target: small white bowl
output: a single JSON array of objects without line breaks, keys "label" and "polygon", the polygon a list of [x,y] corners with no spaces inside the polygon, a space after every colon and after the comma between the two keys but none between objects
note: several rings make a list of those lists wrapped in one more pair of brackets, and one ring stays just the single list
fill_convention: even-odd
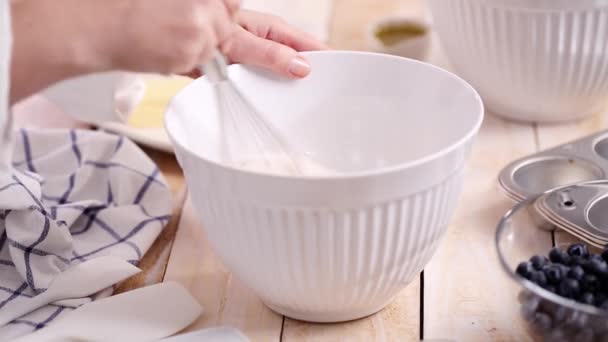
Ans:
[{"label": "small white bowl", "polygon": [[290,141],[298,150],[307,152],[323,165],[342,172],[336,175],[295,177],[266,174],[227,167],[217,162],[221,152],[220,123],[213,88],[204,76],[188,85],[173,99],[166,113],[165,124],[184,172],[191,196],[215,251],[229,269],[259,296],[273,310],[296,319],[319,322],[335,322],[360,318],[380,310],[421,271],[433,254],[446,230],[461,190],[465,165],[473,140],[482,122],[484,106],[475,90],[458,77],[435,66],[405,58],[365,52],[326,51],[303,53],[312,65],[312,74],[301,80],[287,80],[259,69],[237,65],[229,66],[229,76],[246,96]]},{"label": "small white bowl", "polygon": [[[431,26],[430,21],[424,18],[411,17],[389,16],[373,22],[369,26],[366,33],[367,42],[370,50],[376,52],[390,54],[424,61],[428,56],[431,44]],[[405,37],[397,42],[388,44],[378,37],[378,33],[382,30],[403,26],[413,26],[425,31],[414,37]]]},{"label": "small white bowl", "polygon": [[446,54],[457,73],[471,83],[481,94],[489,110],[506,118],[528,122],[561,122],[581,119],[604,109],[608,98],[608,1],[591,0],[430,0],[429,4],[432,12],[434,25]]}]

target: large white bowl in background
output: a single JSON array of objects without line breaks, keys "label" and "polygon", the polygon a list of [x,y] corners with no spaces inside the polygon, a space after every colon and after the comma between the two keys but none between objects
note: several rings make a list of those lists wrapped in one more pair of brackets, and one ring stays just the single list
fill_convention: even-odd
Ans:
[{"label": "large white bowl in background", "polygon": [[167,110],[165,123],[192,197],[213,248],[229,269],[257,294],[273,310],[290,317],[307,321],[332,322],[360,318],[380,310],[421,271],[432,255],[446,229],[461,190],[466,159],[483,118],[483,105],[475,90],[459,78],[437,67],[400,57],[360,52],[305,52],[312,65],[312,73],[303,80],[286,80],[257,69],[234,65],[229,68],[229,73],[246,97],[278,127],[300,151],[307,152],[323,165],[342,172],[338,175],[293,177],[263,174],[230,168],[217,163],[220,150],[218,114],[213,89],[204,77],[190,84],[175,97]]},{"label": "large white bowl in background", "polygon": [[435,27],[447,56],[457,73],[474,86],[480,93],[488,110],[505,117],[521,121],[550,122],[570,121],[583,118],[604,109],[608,95],[608,0],[429,0]]}]

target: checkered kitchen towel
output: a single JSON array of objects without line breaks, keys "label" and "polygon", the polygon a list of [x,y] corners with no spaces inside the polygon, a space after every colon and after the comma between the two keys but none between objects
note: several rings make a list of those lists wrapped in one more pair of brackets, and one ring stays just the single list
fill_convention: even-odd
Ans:
[{"label": "checkered kitchen towel", "polygon": [[[14,162],[15,169],[12,176],[0,185],[0,310],[10,310],[10,302],[20,296],[30,297],[42,292],[58,273],[77,263],[105,255],[117,256],[136,265],[168,221],[171,208],[171,194],[158,169],[136,145],[121,136],[85,130],[60,130],[34,131],[20,130],[17,135]],[[0,328],[0,341],[41,328],[63,313],[73,308],[49,304]]]}]

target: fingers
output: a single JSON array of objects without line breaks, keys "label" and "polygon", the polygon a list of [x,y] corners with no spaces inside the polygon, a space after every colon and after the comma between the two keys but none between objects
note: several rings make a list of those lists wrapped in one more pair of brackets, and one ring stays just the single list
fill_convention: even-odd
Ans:
[{"label": "fingers", "polygon": [[299,56],[297,51],[293,48],[274,41],[258,37],[242,28],[238,27],[228,43],[223,46],[224,53],[234,62],[263,67],[285,76],[293,78],[299,78],[307,76],[310,72],[310,66],[306,60]]},{"label": "fingers", "polygon": [[[230,11],[238,10],[239,0],[212,0],[206,2],[206,6],[201,8],[200,17],[201,22],[200,25],[201,32],[199,42],[201,50],[196,63],[204,63],[211,59],[216,48],[219,46],[231,36],[235,27],[233,16]],[[204,42],[202,45],[200,42]]]},{"label": "fingers", "polygon": [[239,0],[224,0],[224,4],[230,17],[234,18],[238,12],[241,6],[241,1]]},{"label": "fingers", "polygon": [[197,68],[185,73],[181,73],[178,75],[188,77],[194,79],[196,79],[202,76],[203,75],[201,70]]},{"label": "fingers", "polygon": [[225,7],[219,2],[214,1],[211,6],[214,14],[210,17],[215,33],[217,37],[217,43],[220,44],[230,37],[234,30],[235,26],[229,10]]}]

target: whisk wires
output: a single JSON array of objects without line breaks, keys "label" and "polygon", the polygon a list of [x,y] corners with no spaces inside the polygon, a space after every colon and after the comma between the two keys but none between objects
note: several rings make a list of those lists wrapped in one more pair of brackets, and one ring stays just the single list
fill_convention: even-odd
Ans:
[{"label": "whisk wires", "polygon": [[249,159],[260,159],[268,169],[272,169],[272,164],[278,160],[289,165],[290,173],[301,174],[301,169],[288,144],[280,135],[275,127],[263,117],[239,90],[229,78],[227,71],[227,65],[223,56],[218,51],[211,62],[202,66],[203,71],[213,84],[219,111],[222,134],[221,149],[224,161],[234,166],[238,166]]}]

